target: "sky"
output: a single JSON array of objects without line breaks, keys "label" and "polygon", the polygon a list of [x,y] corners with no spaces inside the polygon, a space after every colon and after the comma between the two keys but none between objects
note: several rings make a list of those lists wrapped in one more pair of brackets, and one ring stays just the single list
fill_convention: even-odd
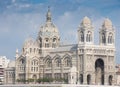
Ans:
[{"label": "sky", "polygon": [[120,44],[119,46],[120,40],[120,36],[119,38],[120,32],[120,0],[0,0],[0,56],[8,56],[6,57],[10,59],[13,60],[15,59],[15,52],[18,47],[19,52],[21,52],[21,50],[26,39],[30,37],[32,37],[35,39],[36,39],[41,26],[45,23],[46,19],[46,13],[48,9],[48,7],[49,5],[51,10],[52,16],[52,20],[59,30],[59,31],[61,38],[61,43],[67,43],[65,42],[72,44],[72,43],[76,43],[78,42],[77,37],[77,33],[78,27],[80,24],[83,18],[83,17],[88,16],[91,20],[94,27],[95,35],[95,44],[98,44],[99,42],[99,29],[101,26],[105,18],[109,18],[112,22],[114,27],[115,27],[116,39],[115,43],[116,49],[116,61],[117,65],[119,63],[120,65]]}]

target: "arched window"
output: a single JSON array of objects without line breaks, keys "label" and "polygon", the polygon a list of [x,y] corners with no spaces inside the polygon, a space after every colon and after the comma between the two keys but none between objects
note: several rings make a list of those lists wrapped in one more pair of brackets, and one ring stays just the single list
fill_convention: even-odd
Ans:
[{"label": "arched window", "polygon": [[42,38],[40,38],[39,41],[40,43],[40,47],[42,47]]},{"label": "arched window", "polygon": [[84,34],[81,30],[80,35],[80,41],[83,42],[84,42]]},{"label": "arched window", "polygon": [[106,43],[106,38],[105,33],[102,33],[102,43]]},{"label": "arched window", "polygon": [[87,76],[87,84],[91,84],[91,75],[89,73]]},{"label": "arched window", "polygon": [[25,62],[24,58],[23,60],[22,58],[20,61],[20,64],[24,64]]},{"label": "arched window", "polygon": [[65,67],[71,67],[72,66],[71,59],[68,57],[66,57],[63,61]]},{"label": "arched window", "polygon": [[33,75],[33,77],[31,77],[35,80],[34,81],[37,79],[37,75]]},{"label": "arched window", "polygon": [[86,41],[89,42],[93,41],[92,40],[92,34],[89,30],[86,37]]},{"label": "arched window", "polygon": [[49,39],[47,37],[45,40],[45,48],[48,48],[49,46]]},{"label": "arched window", "polygon": [[112,75],[109,75],[108,82],[109,80],[109,85],[112,85],[113,77]]},{"label": "arched window", "polygon": [[59,58],[56,58],[55,61],[55,65],[56,67],[60,67],[61,61]]},{"label": "arched window", "polygon": [[83,84],[83,74],[80,74],[80,79],[79,77],[80,83],[81,84]]},{"label": "arched window", "polygon": [[25,69],[25,60],[23,59],[22,58],[19,62],[19,66],[18,66],[20,71],[24,71]]},{"label": "arched window", "polygon": [[52,61],[49,57],[45,62],[47,67],[51,67],[52,63]]},{"label": "arched window", "polygon": [[53,38],[53,40],[52,47],[55,48],[56,47],[56,43],[57,39],[55,38]]},{"label": "arched window", "polygon": [[30,48],[30,54],[32,52],[32,48]]},{"label": "arched window", "polygon": [[108,38],[108,43],[111,44],[113,43],[113,34],[111,33],[109,33]]},{"label": "arched window", "polygon": [[34,52],[35,54],[36,50],[34,47]]},{"label": "arched window", "polygon": [[33,72],[37,72],[38,70],[38,65],[39,67],[38,60],[35,59],[31,61],[31,71]]},{"label": "arched window", "polygon": [[32,65],[38,65],[38,61],[37,60],[33,60],[32,63]]}]

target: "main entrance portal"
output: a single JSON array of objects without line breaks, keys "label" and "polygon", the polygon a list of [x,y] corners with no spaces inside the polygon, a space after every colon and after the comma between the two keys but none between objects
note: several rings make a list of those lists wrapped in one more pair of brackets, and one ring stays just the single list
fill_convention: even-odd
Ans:
[{"label": "main entrance portal", "polygon": [[100,84],[104,85],[104,61],[101,59],[97,59],[95,63],[95,82],[96,84]]}]

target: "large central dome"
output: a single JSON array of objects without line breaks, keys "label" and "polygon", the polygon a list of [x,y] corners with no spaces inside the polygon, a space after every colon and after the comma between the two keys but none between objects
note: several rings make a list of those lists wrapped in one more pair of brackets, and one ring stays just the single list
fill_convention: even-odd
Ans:
[{"label": "large central dome", "polygon": [[48,9],[48,11],[46,15],[46,21],[44,25],[40,27],[40,29],[37,40],[38,40],[41,48],[55,48],[59,46],[60,39],[59,32],[56,26],[53,24],[51,18],[52,20],[50,9]]},{"label": "large central dome", "polygon": [[43,37],[49,37],[47,36],[51,37],[55,36],[59,37],[59,32],[56,26],[53,24],[51,18],[52,20],[50,9],[48,9],[48,11],[46,15],[46,23],[42,26],[40,28],[39,35]]}]

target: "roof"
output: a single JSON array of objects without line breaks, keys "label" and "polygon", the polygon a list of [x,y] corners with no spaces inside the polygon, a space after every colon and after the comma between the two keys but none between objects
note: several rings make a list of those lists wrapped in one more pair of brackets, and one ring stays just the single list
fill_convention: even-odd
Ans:
[{"label": "roof", "polygon": [[50,52],[60,52],[69,51],[73,51],[77,50],[77,44],[72,44],[68,45],[61,45],[57,48],[54,49]]}]

